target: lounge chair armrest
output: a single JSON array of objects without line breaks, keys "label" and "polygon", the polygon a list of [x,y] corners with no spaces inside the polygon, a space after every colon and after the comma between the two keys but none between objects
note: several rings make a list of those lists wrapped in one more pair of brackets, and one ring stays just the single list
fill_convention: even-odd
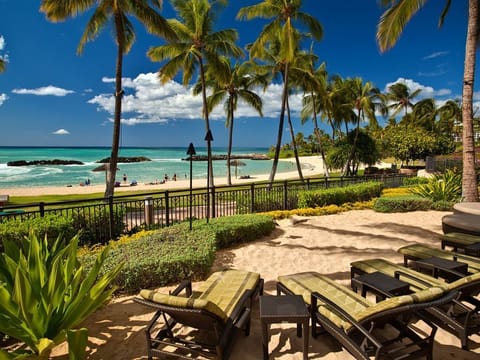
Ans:
[{"label": "lounge chair armrest", "polygon": [[311,309],[312,313],[315,312],[318,307],[318,300],[326,304],[333,309],[333,311],[337,313],[337,315],[346,319],[359,331],[378,349],[382,348],[382,344],[377,340],[359,323],[349,314],[336,304],[329,299],[325,297],[317,292],[313,292],[311,295]]},{"label": "lounge chair armrest", "polygon": [[400,277],[403,276],[410,279],[420,283],[428,287],[432,286],[432,284],[425,281],[419,278],[418,278],[411,274],[406,273],[400,270],[396,270],[394,273],[395,278],[401,280]]},{"label": "lounge chair armrest", "polygon": [[192,287],[191,280],[184,280],[172,291],[169,292],[170,295],[178,296],[182,290],[185,290],[186,294],[186,297],[190,297],[192,294]]}]

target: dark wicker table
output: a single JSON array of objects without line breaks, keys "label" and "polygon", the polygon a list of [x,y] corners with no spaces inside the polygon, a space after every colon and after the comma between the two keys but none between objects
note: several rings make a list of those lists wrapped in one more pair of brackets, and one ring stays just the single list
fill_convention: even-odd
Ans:
[{"label": "dark wicker table", "polygon": [[367,292],[370,292],[376,295],[377,302],[383,300],[387,297],[397,296],[410,293],[409,284],[380,272],[373,272],[354,277],[351,280],[351,286],[354,291],[360,289],[362,297],[366,297]]},{"label": "dark wicker table", "polygon": [[453,281],[459,278],[468,274],[468,264],[462,262],[440,258],[435,257],[431,257],[431,258],[415,260],[414,262],[414,268],[418,271],[428,272],[434,277],[441,277],[448,281]]},{"label": "dark wicker table", "polygon": [[472,244],[465,247],[464,250],[465,254],[477,257],[480,257],[480,243],[474,243],[476,244]]},{"label": "dark wicker table", "polygon": [[302,337],[302,325],[303,327],[303,339],[304,337],[303,359],[308,359],[309,322],[310,315],[304,302],[302,297],[298,295],[283,295],[281,296],[260,296],[259,307],[260,305],[260,316],[262,327],[262,336],[263,358],[268,359],[269,324],[285,322],[297,324],[297,336]]}]

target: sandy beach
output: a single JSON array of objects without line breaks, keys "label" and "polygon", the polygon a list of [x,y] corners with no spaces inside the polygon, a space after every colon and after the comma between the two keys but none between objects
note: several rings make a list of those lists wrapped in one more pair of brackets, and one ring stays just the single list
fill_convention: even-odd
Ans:
[{"label": "sandy beach", "polygon": [[[87,186],[81,186],[77,184],[69,186],[39,187],[0,188],[0,194],[12,196],[31,196],[57,194],[57,195],[70,194],[80,194],[103,193],[105,189],[105,184],[94,184]],[[115,189],[115,193],[126,191],[145,191],[143,192],[179,189],[185,189],[189,188],[189,179],[180,178],[176,181],[170,180],[163,184],[145,183],[139,183],[135,186],[131,186],[127,184],[123,184]],[[323,174],[323,163],[320,156],[308,156],[299,158],[302,165],[302,171],[304,176],[320,175]],[[252,176],[247,179],[235,178],[232,170],[232,184],[238,184],[268,180],[270,173]],[[281,180],[298,178],[298,171],[276,173],[275,180]],[[192,184],[193,188],[199,188],[206,187],[206,178],[204,179],[193,179]],[[214,182],[215,186],[227,185],[227,177],[215,177]],[[295,163],[295,159],[280,159],[280,161],[286,161]],[[117,175],[121,178],[121,172]]]},{"label": "sandy beach", "polygon": [[[441,232],[441,217],[448,213],[431,211],[406,213],[383,214],[368,210],[360,210],[333,215],[280,220],[274,232],[269,236],[252,243],[218,252],[214,269],[229,268],[244,269],[260,273],[265,280],[265,293],[275,295],[276,278],[280,275],[313,270],[327,275],[348,286],[350,277],[350,263],[356,260],[379,257],[400,263],[403,259],[396,251],[399,247],[417,242],[439,246],[438,236]],[[112,359],[121,360],[146,359],[146,345],[143,330],[153,314],[151,309],[133,302],[131,295],[113,299],[109,304],[91,316],[83,325],[89,329],[89,359]],[[296,337],[295,326],[291,324],[273,324],[270,331],[271,336],[269,344],[270,359],[302,359],[302,339]],[[458,338],[439,328],[435,338],[434,359],[478,359],[480,355],[480,335],[472,336],[471,351],[460,350]],[[235,360],[257,360],[262,358],[261,345],[261,330],[258,303],[253,306],[251,333],[249,337],[238,334],[230,359]],[[309,358],[330,360],[353,359],[350,355],[328,335],[323,335],[314,340],[310,335]],[[64,345],[55,349],[54,359],[67,359]],[[167,292],[172,287],[159,289]]]}]

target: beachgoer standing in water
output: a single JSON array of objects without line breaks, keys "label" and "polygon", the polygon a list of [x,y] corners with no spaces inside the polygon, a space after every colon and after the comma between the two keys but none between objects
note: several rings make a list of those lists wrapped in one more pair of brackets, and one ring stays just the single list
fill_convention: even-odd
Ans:
[{"label": "beachgoer standing in water", "polygon": [[123,177],[123,181],[126,185],[127,181],[127,176],[124,172]]}]

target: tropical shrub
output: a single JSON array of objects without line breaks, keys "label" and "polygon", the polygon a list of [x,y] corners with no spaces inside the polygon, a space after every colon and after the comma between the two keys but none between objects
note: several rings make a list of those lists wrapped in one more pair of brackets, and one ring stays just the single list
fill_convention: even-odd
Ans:
[{"label": "tropical shrub", "polygon": [[414,176],[412,177],[405,177],[403,180],[403,186],[408,187],[414,186],[420,184],[424,184],[429,182],[429,178],[423,177]]},{"label": "tropical shrub", "polygon": [[384,185],[380,182],[368,182],[364,183],[335,188],[305,191],[299,192],[298,199],[298,208],[311,208],[320,207],[328,205],[339,205],[350,202],[363,201],[371,200],[373,198],[380,196]]},{"label": "tropical shrub", "polygon": [[43,237],[46,236],[49,238],[57,238],[62,235],[64,238],[71,239],[77,232],[72,225],[74,221],[73,216],[65,215],[47,214],[43,217],[39,217],[24,219],[13,219],[5,220],[0,223],[0,249],[3,248],[3,242],[9,241],[13,241],[19,244],[23,242],[24,238],[28,236],[30,231],[32,231],[39,236]]},{"label": "tropical shrub", "polygon": [[452,170],[447,170],[446,172],[440,175],[436,175],[430,179],[428,183],[419,185],[410,190],[412,193],[425,198],[428,198],[435,202],[440,201],[454,202],[460,199],[462,192],[462,175]]},{"label": "tropical shrub", "polygon": [[413,211],[430,210],[432,206],[432,201],[428,199],[417,196],[409,195],[411,196],[403,196],[381,197],[375,200],[373,207],[374,210],[378,212],[388,213],[399,212],[406,212]]},{"label": "tropical shrub", "polygon": [[0,359],[48,359],[51,349],[64,341],[68,341],[70,359],[84,359],[87,340],[87,328],[75,329],[79,324],[109,299],[115,288],[109,286],[121,270],[122,263],[118,263],[110,271],[98,276],[108,252],[108,246],[96,257],[89,271],[77,260],[78,236],[73,237],[67,244],[61,236],[50,242],[46,235],[42,240],[32,232],[21,244],[11,240],[4,241],[4,251],[0,255],[0,332],[26,344],[26,349],[9,351],[0,349]]}]

